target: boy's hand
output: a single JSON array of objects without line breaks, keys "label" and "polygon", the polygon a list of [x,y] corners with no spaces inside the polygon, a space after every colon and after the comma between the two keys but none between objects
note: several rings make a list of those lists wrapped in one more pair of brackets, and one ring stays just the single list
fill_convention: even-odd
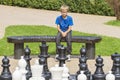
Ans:
[{"label": "boy's hand", "polygon": [[62,37],[64,37],[68,34],[65,32],[64,32],[62,33]]}]

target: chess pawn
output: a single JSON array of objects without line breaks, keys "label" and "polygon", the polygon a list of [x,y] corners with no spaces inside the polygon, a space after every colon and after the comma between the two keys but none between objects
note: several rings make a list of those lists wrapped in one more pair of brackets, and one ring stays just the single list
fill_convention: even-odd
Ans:
[{"label": "chess pawn", "polygon": [[43,65],[39,65],[39,64],[38,60],[36,60],[34,65],[32,67],[31,65],[32,75],[34,77],[42,77],[43,67]]},{"label": "chess pawn", "polygon": [[50,68],[50,70],[52,74],[52,80],[62,80],[63,68],[58,66],[59,65],[55,65],[55,67]]},{"label": "chess pawn", "polygon": [[22,80],[26,80],[26,76],[27,70],[25,69],[27,65],[27,64],[24,58],[23,57],[22,55],[21,58],[18,62],[18,65],[20,70],[22,74]]},{"label": "chess pawn", "polygon": [[112,71],[108,71],[110,72],[106,75],[106,80],[115,80],[115,76],[112,74]]},{"label": "chess pawn", "polygon": [[94,74],[93,75],[93,80],[105,80],[105,75],[102,67],[104,66],[103,61],[103,57],[102,59],[100,55],[99,55],[96,60],[96,64],[94,65],[96,65],[96,69]]},{"label": "chess pawn", "polygon": [[63,64],[63,69],[62,80],[68,80],[69,76],[69,70],[66,66],[66,64]]},{"label": "chess pawn", "polygon": [[16,69],[13,73],[12,76],[12,80],[22,80],[22,74],[17,66]]},{"label": "chess pawn", "polygon": [[23,56],[20,57],[22,58],[18,61],[18,65],[21,71],[22,69],[24,71],[26,67],[27,64]]},{"label": "chess pawn", "polygon": [[3,64],[2,65],[3,69],[0,76],[0,80],[12,80],[12,76],[10,71],[9,68],[10,67],[9,60],[6,55],[5,57],[4,55],[4,59],[3,57],[2,62]]},{"label": "chess pawn", "polygon": [[80,71],[80,73],[77,78],[77,80],[87,80],[87,77],[84,73],[84,71]]},{"label": "chess pawn", "polygon": [[86,57],[86,49],[83,45],[81,49],[80,48],[80,53],[81,57]]}]

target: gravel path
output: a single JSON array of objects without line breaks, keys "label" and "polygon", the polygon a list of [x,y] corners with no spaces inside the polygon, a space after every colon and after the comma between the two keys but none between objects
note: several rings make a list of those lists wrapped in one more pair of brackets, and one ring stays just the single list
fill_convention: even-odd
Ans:
[{"label": "gravel path", "polygon": [[[31,9],[23,8],[8,6],[0,5],[0,38],[2,38],[3,37],[5,32],[5,28],[10,25],[28,25],[46,25],[54,27],[56,26],[54,22],[55,22],[56,16],[60,15],[60,12],[54,11],[41,10],[35,9]],[[81,14],[75,13],[68,13],[73,17],[74,21],[74,25],[73,30],[80,31],[80,32],[93,33],[102,35],[115,37],[120,38],[120,28],[118,27],[114,27],[106,25],[104,25],[104,23],[110,20],[115,20],[115,17],[100,16],[94,15]],[[78,58],[72,58],[71,62],[67,62],[67,66],[69,67],[71,73],[75,74],[79,69],[78,66],[79,63],[77,62],[79,61]],[[104,67],[104,71],[107,72],[112,69],[111,68],[112,64],[112,61],[108,55],[108,57],[104,56],[104,62],[105,66]],[[88,60],[88,64],[89,68],[92,73],[95,71],[95,60]],[[15,60],[12,58],[10,58],[10,65],[11,63],[10,71],[11,69],[12,73],[17,65],[17,60]],[[49,68],[54,65],[58,63],[54,61],[54,58],[49,58],[48,60]],[[31,62],[32,65],[33,63],[36,58],[33,58]],[[1,61],[1,60],[3,56],[2,57],[1,55],[0,60]],[[2,64],[1,62],[0,61],[0,66]],[[111,65],[107,65],[110,64],[111,64]],[[2,70],[1,68],[0,71]]]}]

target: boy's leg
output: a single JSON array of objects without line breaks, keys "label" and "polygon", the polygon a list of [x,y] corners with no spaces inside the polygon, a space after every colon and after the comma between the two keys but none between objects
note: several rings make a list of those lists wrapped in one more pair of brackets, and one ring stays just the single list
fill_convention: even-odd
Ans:
[{"label": "boy's leg", "polygon": [[57,48],[60,44],[60,39],[61,41],[62,36],[60,32],[58,32],[56,37],[56,54],[58,54],[58,49]]},{"label": "boy's leg", "polygon": [[66,38],[67,44],[67,54],[70,55],[71,55],[72,49],[72,45],[71,41],[72,37],[72,32],[71,31],[67,34]]},{"label": "boy's leg", "polygon": [[67,54],[68,60],[69,62],[71,60],[70,57],[72,50],[72,46],[71,41],[72,35],[71,31],[67,34],[66,38],[67,44],[67,52],[68,56]]}]

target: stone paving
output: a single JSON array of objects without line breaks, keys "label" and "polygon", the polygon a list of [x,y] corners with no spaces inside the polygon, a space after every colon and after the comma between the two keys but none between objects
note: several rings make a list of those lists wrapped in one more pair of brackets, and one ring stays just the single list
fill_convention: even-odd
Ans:
[{"label": "stone paving", "polygon": [[[0,38],[2,38],[3,37],[5,32],[5,28],[10,25],[47,25],[52,27],[56,27],[55,22],[54,24],[56,16],[60,15],[60,12],[56,11],[51,11],[43,10],[33,9],[23,8],[8,6],[0,5]],[[73,30],[80,31],[80,32],[93,33],[102,35],[115,37],[120,38],[120,28],[118,27],[109,26],[104,24],[106,22],[110,20],[115,20],[115,17],[102,16],[94,15],[81,14],[75,13],[69,13],[74,19],[74,25]],[[79,69],[78,65],[79,63],[79,59],[77,58],[72,58],[70,62],[66,62],[67,65],[70,70],[71,75],[72,74],[75,74]],[[110,57],[111,56],[102,56],[104,59],[104,71],[107,73],[110,69],[111,71],[112,61]],[[93,73],[95,70],[96,69],[95,64],[95,60],[88,60],[87,65],[88,63],[89,70]],[[11,57],[8,58],[10,58],[10,62],[11,66],[10,69],[12,73],[17,65],[18,60],[16,60]],[[52,57],[50,58],[48,58],[48,64],[49,68],[53,66],[59,62],[55,62],[54,58]],[[34,63],[35,59],[38,59],[36,55],[31,61],[31,66]],[[2,64],[1,61],[3,57],[2,55],[0,58],[0,65]],[[0,69],[0,73],[2,69],[2,67],[1,66]]]},{"label": "stone paving", "polygon": [[[66,64],[70,71],[70,74],[75,74],[79,69],[79,65],[78,67],[79,62],[79,58],[77,57],[78,58],[72,57],[70,62],[67,62],[66,60]],[[110,57],[102,56],[102,57],[104,60],[103,65],[104,63],[103,69],[105,73],[109,73],[107,72],[110,71],[112,67],[112,61]],[[13,57],[7,57],[10,59],[10,63],[11,67],[10,65],[10,70],[12,73],[15,69],[16,66],[17,68],[18,64],[18,60],[17,59],[13,59]],[[88,60],[87,62],[89,70],[90,70],[92,74],[94,73],[96,68],[95,63],[96,63],[95,60]],[[56,62],[54,58],[55,57],[52,57],[48,58],[48,65],[49,69],[54,66],[56,65],[54,64],[59,64],[59,62]],[[30,62],[31,62],[31,65],[33,65],[35,60],[40,58],[37,57],[36,55],[35,58],[34,56]],[[0,61],[2,61],[3,56],[1,56],[0,59]],[[0,73],[2,71],[2,67],[0,67]],[[2,63],[2,62],[0,62],[0,66]]]}]

